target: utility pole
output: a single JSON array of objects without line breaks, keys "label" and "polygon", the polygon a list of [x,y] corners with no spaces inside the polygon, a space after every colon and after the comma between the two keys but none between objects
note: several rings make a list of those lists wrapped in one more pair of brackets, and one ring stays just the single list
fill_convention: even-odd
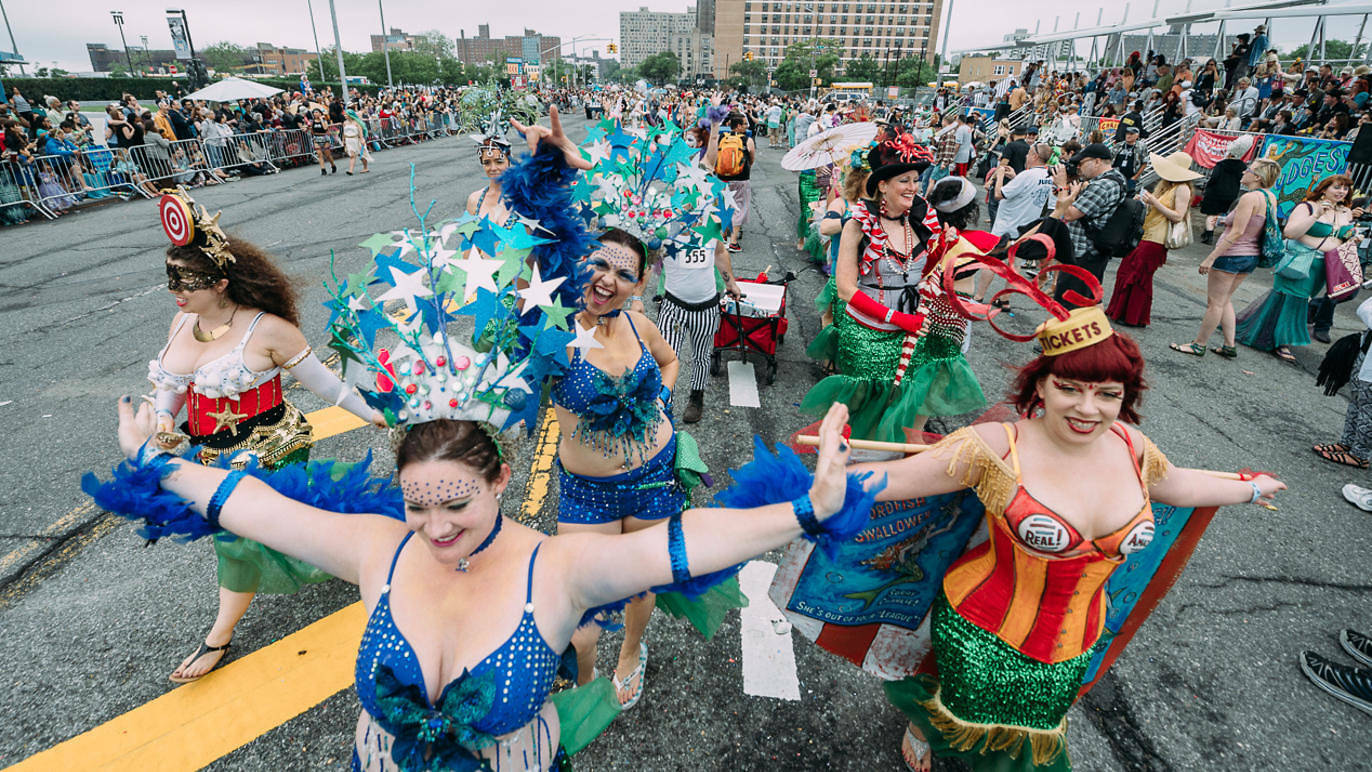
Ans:
[{"label": "utility pole", "polygon": [[122,11],[111,11],[112,18],[120,30],[121,39],[126,55],[126,60],[128,67],[130,76],[133,76],[136,72],[133,67],[128,47],[123,28],[123,16]]},{"label": "utility pole", "polygon": [[954,5],[954,0],[949,0],[945,18],[945,27],[943,31],[943,40],[939,57],[944,67],[948,66],[947,51],[949,36]]},{"label": "utility pole", "polygon": [[388,88],[394,88],[389,58],[388,45],[388,33],[384,19],[384,9],[382,0],[378,0],[378,5],[382,28],[382,43],[387,73],[387,78]]},{"label": "utility pole", "polygon": [[[0,16],[3,17],[11,43],[11,48],[17,57],[19,53],[8,19],[7,14],[4,9],[3,0],[0,0]],[[25,75],[24,65],[19,63],[20,74]]]},{"label": "utility pole", "polygon": [[342,104],[346,109],[348,105],[349,97],[347,86],[347,79],[336,12],[335,0],[329,0],[329,5],[333,30],[335,39],[335,47],[340,78]]},{"label": "utility pole", "polygon": [[319,76],[319,82],[322,84],[326,80],[323,68],[322,57],[322,50],[319,44],[315,22],[315,18],[312,9],[312,0],[307,0],[307,8],[309,13],[313,37],[316,45],[317,63],[320,71]]},{"label": "utility pole", "polygon": [[153,62],[150,54],[148,37],[145,35],[140,35],[144,57],[146,67],[151,68]]}]

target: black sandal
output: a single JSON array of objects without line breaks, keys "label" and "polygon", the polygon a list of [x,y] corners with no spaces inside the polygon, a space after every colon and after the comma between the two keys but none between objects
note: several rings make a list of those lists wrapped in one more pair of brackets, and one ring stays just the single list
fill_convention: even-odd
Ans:
[{"label": "black sandal", "polygon": [[169,674],[169,680],[175,683],[185,684],[199,680],[222,665],[232,642],[216,647],[209,646],[206,642],[202,641],[199,647],[188,663],[192,664],[207,654],[215,652],[223,652],[214,666],[201,675],[193,677],[179,677]]},{"label": "black sandal", "polygon": [[1318,456],[1327,461],[1360,469],[1369,469],[1369,461],[1360,458],[1347,451],[1338,451],[1320,450],[1314,450]]},{"label": "black sandal", "polygon": [[1280,360],[1290,364],[1299,364],[1297,359],[1289,348],[1283,347],[1273,350],[1273,355]]}]

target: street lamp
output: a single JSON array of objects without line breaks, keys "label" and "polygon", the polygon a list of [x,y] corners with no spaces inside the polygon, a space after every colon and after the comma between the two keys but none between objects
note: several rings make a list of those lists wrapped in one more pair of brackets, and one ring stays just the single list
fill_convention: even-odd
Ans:
[{"label": "street lamp", "polygon": [[134,75],[135,71],[132,65],[131,58],[123,29],[123,16],[122,11],[110,11],[114,21],[118,27],[120,32],[121,38],[126,55],[126,60],[130,75]]},{"label": "street lamp", "polygon": [[321,84],[326,80],[323,68],[322,57],[322,51],[319,44],[315,20],[312,9],[312,0],[307,0],[307,7],[310,17],[312,33],[316,45],[317,61],[320,71],[319,76],[319,80]]},{"label": "street lamp", "polygon": [[150,68],[152,65],[152,60],[149,49],[149,43],[148,36],[144,35],[140,35],[144,54],[145,66]]},{"label": "street lamp", "polygon": [[[0,17],[3,17],[8,34],[11,41],[11,46],[16,57],[19,57],[19,53],[4,7],[2,0],[0,0]],[[25,75],[24,65],[20,62],[19,66],[20,74]]]},{"label": "street lamp", "polygon": [[388,88],[393,88],[391,69],[389,58],[388,43],[388,32],[384,20],[384,9],[382,5],[382,0],[378,0],[378,5],[382,29],[382,44],[387,73]]}]

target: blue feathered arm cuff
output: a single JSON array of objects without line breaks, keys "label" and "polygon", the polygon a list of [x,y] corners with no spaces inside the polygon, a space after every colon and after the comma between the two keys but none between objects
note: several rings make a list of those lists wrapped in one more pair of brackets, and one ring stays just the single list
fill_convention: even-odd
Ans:
[{"label": "blue feathered arm cuff", "polygon": [[[800,493],[809,491],[814,479],[797,454],[787,446],[778,446],[778,452],[771,452],[759,437],[754,436],[754,460],[730,473],[735,483],[715,496],[716,505],[732,508],[749,508],[792,501]],[[835,557],[838,546],[858,534],[867,523],[877,495],[886,485],[885,479],[868,490],[865,484],[871,473],[847,474],[844,502],[841,509],[821,523],[822,533],[818,536],[803,532],[802,537],[817,544],[831,558]]]},{"label": "blue feathered arm cuff", "polygon": [[[243,468],[247,475],[261,480],[281,495],[317,508],[340,513],[365,513],[378,514],[404,521],[403,499],[392,477],[379,478],[367,474],[373,456],[370,451],[361,462],[351,463],[323,460],[289,465],[272,470],[260,466],[254,458]],[[218,532],[180,496],[161,488],[160,482],[171,470],[171,457],[161,455],[142,465],[125,460],[113,468],[111,480],[102,481],[93,473],[85,473],[80,486],[102,509],[125,518],[143,523],[140,533],[151,541],[169,536],[187,542]],[[226,454],[217,459],[215,467],[227,469],[232,460]],[[195,464],[196,449],[192,449],[181,459]]]}]

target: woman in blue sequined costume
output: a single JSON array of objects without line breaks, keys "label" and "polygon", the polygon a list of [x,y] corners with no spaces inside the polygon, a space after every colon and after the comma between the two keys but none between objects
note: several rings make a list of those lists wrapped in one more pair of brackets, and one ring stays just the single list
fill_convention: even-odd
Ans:
[{"label": "woman in blue sequined costume", "polygon": [[[636,532],[683,510],[687,499],[676,479],[676,434],[670,419],[670,397],[680,367],[674,351],[645,314],[623,308],[631,297],[641,295],[646,277],[646,248],[636,237],[613,227],[600,236],[600,245],[586,260],[588,274],[583,309],[575,317],[578,335],[570,353],[571,371],[555,384],[552,393],[560,430],[558,532],[610,534]],[[624,707],[632,707],[642,694],[647,650],[642,637],[654,605],[650,593],[631,602],[625,611],[625,635],[613,679]],[[580,679],[583,683],[593,679],[598,626],[589,626],[575,637]]]},{"label": "woman in blue sequined costume", "polygon": [[[148,405],[135,414],[127,396],[119,402],[121,464],[112,483],[87,485],[97,502],[126,517],[143,519],[164,534],[200,536],[224,530],[253,539],[358,585],[369,616],[358,653],[355,682],[361,705],[352,768],[371,770],[548,770],[589,740],[583,725],[568,725],[562,701],[597,698],[581,688],[549,697],[558,660],[578,626],[598,607],[646,590],[688,590],[737,571],[742,562],[800,536],[819,540],[852,538],[867,520],[873,497],[859,477],[846,477],[847,446],[840,433],[847,410],[835,405],[821,427],[820,455],[813,479],[793,454],[755,459],[752,485],[741,482],[735,505],[689,510],[653,527],[626,533],[544,534],[501,515],[500,503],[512,473],[490,431],[475,421],[439,419],[411,426],[396,455],[403,511],[389,480],[367,479],[364,464],[338,480],[329,467],[303,481],[282,482],[280,473],[228,471],[154,452],[149,443],[156,421]],[[611,716],[619,710],[608,684],[600,680]],[[330,508],[388,513],[338,517]]]}]

